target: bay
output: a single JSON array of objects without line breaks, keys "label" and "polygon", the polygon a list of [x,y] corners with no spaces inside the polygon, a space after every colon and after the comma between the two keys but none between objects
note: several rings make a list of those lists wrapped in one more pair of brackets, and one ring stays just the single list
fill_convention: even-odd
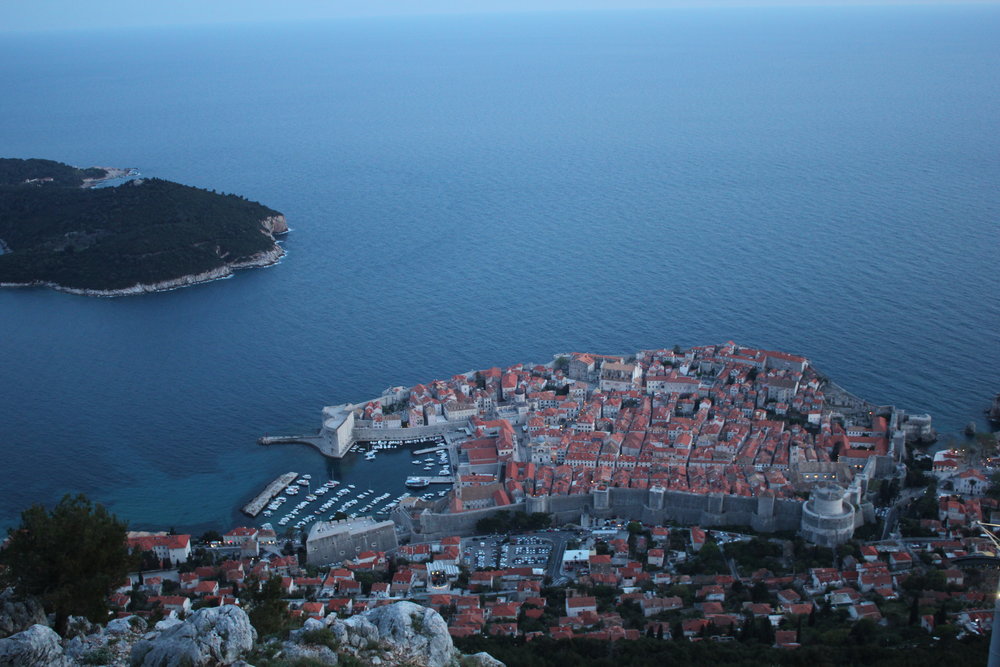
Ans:
[{"label": "bay", "polygon": [[198,530],[241,522],[237,508],[272,478],[289,469],[400,490],[408,467],[402,454],[332,465],[307,447],[257,447],[258,436],[316,429],[321,406],[375,396],[386,386],[422,382],[475,368],[547,359],[563,351],[631,352],[644,347],[736,342],[804,354],[846,388],[877,402],[931,414],[945,435],[978,418],[1000,385],[1000,302],[995,288],[1000,242],[1000,137],[995,110],[1000,107],[999,7],[949,6],[682,10],[405,18],[124,31],[3,34],[0,48],[0,153],[12,157],[43,157],[81,165],[137,166],[143,174],[246,196],[286,213],[292,229],[282,264],[206,285],[141,297],[93,300],[39,289],[0,292],[0,527],[14,524],[21,508],[83,491],[138,527]]}]

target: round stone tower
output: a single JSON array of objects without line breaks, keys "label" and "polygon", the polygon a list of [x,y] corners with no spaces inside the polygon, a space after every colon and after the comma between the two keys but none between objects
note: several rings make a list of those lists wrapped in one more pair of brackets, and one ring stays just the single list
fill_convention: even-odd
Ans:
[{"label": "round stone tower", "polygon": [[834,483],[821,483],[814,488],[810,498],[803,506],[800,531],[805,539],[819,546],[834,547],[849,540],[853,535],[855,523],[855,509],[846,499],[846,491]]}]

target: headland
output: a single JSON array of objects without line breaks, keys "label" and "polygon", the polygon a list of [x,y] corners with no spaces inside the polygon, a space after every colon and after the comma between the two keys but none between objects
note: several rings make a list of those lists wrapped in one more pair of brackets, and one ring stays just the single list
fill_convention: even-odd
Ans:
[{"label": "headland", "polygon": [[[874,519],[873,507],[866,500],[869,482],[898,475],[909,443],[919,442],[932,432],[929,415],[910,415],[896,407],[875,405],[838,387],[798,355],[728,344],[642,351],[629,355],[581,353],[556,354],[550,362],[471,371],[411,387],[390,387],[376,399],[324,408],[322,426],[317,434],[261,439],[261,444],[309,443],[331,458],[342,458],[357,447],[374,459],[378,448],[440,439],[454,484],[447,496],[432,494],[403,500],[393,514],[406,533],[428,539],[442,535],[468,533],[482,519],[504,510],[551,514],[556,520],[579,522],[583,516],[623,516],[653,523],[671,520],[708,526],[746,525],[762,531],[809,530],[818,544],[835,544],[849,538],[854,528]],[[829,517],[803,507],[819,486],[823,488],[816,506],[833,512]]]}]

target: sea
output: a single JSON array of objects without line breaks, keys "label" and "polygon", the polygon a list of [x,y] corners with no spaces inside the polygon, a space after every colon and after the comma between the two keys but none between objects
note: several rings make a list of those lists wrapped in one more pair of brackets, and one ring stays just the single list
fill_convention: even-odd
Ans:
[{"label": "sea", "polygon": [[143,175],[246,196],[286,213],[291,229],[282,263],[209,284],[138,297],[90,298],[41,289],[0,290],[0,529],[17,524],[21,510],[81,492],[137,528],[197,532],[245,523],[238,507],[287,470],[399,495],[414,469],[405,450],[332,463],[307,446],[257,446],[258,437],[317,430],[322,406],[376,397],[383,389],[575,351],[611,353],[729,341],[802,354],[847,389],[875,402],[932,414],[944,441],[971,420],[988,429],[982,415],[1000,384],[1000,5],[944,5],[685,9],[434,16],[123,30],[0,33],[0,156],[49,158],[80,166],[136,167]]}]

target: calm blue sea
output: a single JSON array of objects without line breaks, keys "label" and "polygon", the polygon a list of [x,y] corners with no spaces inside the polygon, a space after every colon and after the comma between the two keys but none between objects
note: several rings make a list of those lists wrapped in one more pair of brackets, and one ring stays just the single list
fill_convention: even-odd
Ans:
[{"label": "calm blue sea", "polygon": [[143,174],[247,196],[285,212],[293,229],[282,264],[210,284],[151,296],[98,300],[41,290],[0,291],[0,526],[12,525],[23,507],[83,491],[138,527],[223,528],[240,519],[236,509],[274,476],[291,469],[401,492],[410,467],[402,453],[372,463],[348,458],[336,470],[308,447],[258,448],[258,436],[316,429],[321,406],[376,395],[384,388],[517,361],[545,361],[561,351],[631,352],[641,348],[734,341],[805,354],[847,388],[873,400],[933,414],[940,430],[954,432],[981,413],[1000,386],[1000,122],[1000,9],[997,5],[622,12],[387,19],[163,30],[0,34],[0,155],[139,168]]}]

